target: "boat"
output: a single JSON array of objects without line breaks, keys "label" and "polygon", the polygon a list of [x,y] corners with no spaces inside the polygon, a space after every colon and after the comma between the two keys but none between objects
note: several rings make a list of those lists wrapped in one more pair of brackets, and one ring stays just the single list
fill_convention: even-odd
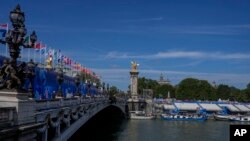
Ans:
[{"label": "boat", "polygon": [[186,115],[174,114],[162,114],[161,117],[163,120],[176,121],[203,121],[207,120],[207,116],[206,115],[190,114]]},{"label": "boat", "polygon": [[220,121],[228,121],[233,117],[230,115],[214,115],[214,119]]},{"label": "boat", "polygon": [[245,116],[239,115],[241,116],[234,116],[230,118],[230,121],[235,121],[246,122],[250,122],[250,116]]},{"label": "boat", "polygon": [[130,111],[130,119],[139,120],[148,120],[156,118],[155,117],[155,116],[148,114],[150,115],[145,114],[145,112],[141,111]]}]

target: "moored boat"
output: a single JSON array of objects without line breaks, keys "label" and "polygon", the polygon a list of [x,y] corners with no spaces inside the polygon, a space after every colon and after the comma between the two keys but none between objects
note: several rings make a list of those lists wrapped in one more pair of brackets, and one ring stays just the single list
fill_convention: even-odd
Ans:
[{"label": "moored boat", "polygon": [[214,115],[214,119],[216,120],[223,121],[229,121],[230,120],[232,116],[228,115]]},{"label": "moored boat", "polygon": [[192,114],[188,115],[171,114],[163,114],[162,113],[161,118],[165,120],[176,121],[203,121],[207,120],[207,116],[205,115]]},{"label": "moored boat", "polygon": [[250,116],[233,116],[235,117],[231,117],[230,120],[231,121],[235,121],[246,122],[250,122]]},{"label": "moored boat", "polygon": [[141,120],[148,120],[156,118],[154,117],[156,116],[150,115],[146,115],[144,112],[140,111],[131,111],[130,114],[130,119]]}]

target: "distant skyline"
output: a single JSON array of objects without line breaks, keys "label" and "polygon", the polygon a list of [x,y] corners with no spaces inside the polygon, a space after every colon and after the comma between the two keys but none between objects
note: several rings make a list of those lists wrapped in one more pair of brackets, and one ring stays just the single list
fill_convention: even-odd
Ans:
[{"label": "distant skyline", "polygon": [[[225,84],[243,89],[250,81],[250,2],[246,0],[237,1],[233,0],[178,0],[174,1],[162,0],[94,0],[62,0],[58,1],[38,0],[34,1],[20,0],[1,0],[0,11],[0,24],[9,22],[9,13],[19,3],[26,16],[25,24],[29,33],[33,30],[37,31],[38,40],[43,42],[49,47],[56,49],[61,49],[62,53],[67,56],[80,63],[84,66],[93,70],[102,76],[102,80],[121,89],[126,91],[130,82],[129,79],[130,61],[137,61],[140,65],[138,68],[140,77],[145,77],[158,80],[161,73],[175,85],[179,83],[182,79],[189,77],[208,80],[211,84],[214,80],[217,84]],[[0,45],[0,52],[4,53],[4,45]]]}]

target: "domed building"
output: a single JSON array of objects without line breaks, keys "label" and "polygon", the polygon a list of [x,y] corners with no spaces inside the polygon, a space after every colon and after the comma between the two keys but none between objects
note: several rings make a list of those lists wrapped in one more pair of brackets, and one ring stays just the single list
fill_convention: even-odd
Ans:
[{"label": "domed building", "polygon": [[166,84],[171,85],[171,84],[170,80],[166,79],[165,81],[163,74],[161,72],[160,78],[157,82],[161,85],[162,85]]}]

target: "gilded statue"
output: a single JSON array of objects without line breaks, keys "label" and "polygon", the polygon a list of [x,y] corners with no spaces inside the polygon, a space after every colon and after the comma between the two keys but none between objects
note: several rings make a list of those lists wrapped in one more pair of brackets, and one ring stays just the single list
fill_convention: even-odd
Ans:
[{"label": "gilded statue", "polygon": [[46,61],[47,63],[46,69],[47,68],[52,68],[52,56],[49,56]]},{"label": "gilded statue", "polygon": [[131,63],[131,70],[132,72],[136,72],[137,70],[137,66],[138,66],[140,65],[135,62],[133,60]]}]

